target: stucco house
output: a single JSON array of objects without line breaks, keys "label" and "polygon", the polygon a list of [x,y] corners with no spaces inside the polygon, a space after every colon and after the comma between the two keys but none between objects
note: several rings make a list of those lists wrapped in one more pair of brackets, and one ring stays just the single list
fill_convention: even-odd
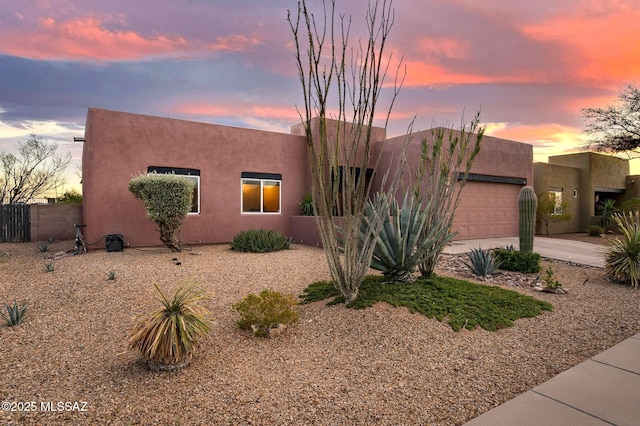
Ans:
[{"label": "stucco house", "polygon": [[[188,176],[197,183],[192,209],[180,229],[181,239],[188,244],[211,243],[228,243],[238,231],[253,228],[275,229],[305,244],[316,244],[313,218],[299,216],[298,204],[311,185],[305,137],[301,124],[294,125],[290,134],[278,133],[91,108],[87,112],[82,163],[83,175],[83,216],[85,224],[85,240],[93,247],[103,246],[106,235],[121,234],[127,247],[161,245],[153,223],[148,219],[143,204],[127,190],[131,178],[148,171],[169,172]],[[518,235],[517,197],[521,187],[534,181],[532,145],[486,136],[463,193],[454,224],[460,238],[473,238]],[[378,167],[386,167],[401,143],[401,137],[387,139],[384,128],[374,128],[374,151],[383,153]],[[409,166],[419,158],[419,142],[410,146]],[[415,141],[431,137],[431,131],[427,130],[413,135]],[[379,190],[379,183],[374,180],[373,191]]]},{"label": "stucco house", "polygon": [[[591,224],[599,224],[600,203],[608,199],[614,200],[617,207],[625,201],[631,198],[640,196],[640,176],[629,175],[629,165],[628,160],[612,156],[589,152],[550,156],[547,163],[534,163],[534,181],[533,186],[536,194],[549,193],[556,201],[556,205],[560,206],[563,201],[568,202],[572,220],[552,223],[548,226],[550,233],[577,232],[585,232]],[[537,223],[537,233],[544,233],[544,224]]]}]

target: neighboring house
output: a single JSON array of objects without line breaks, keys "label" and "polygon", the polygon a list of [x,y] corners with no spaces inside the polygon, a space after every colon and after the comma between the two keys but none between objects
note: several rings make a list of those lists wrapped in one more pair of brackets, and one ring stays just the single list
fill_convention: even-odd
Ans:
[{"label": "neighboring house", "polygon": [[[608,199],[614,200],[616,206],[620,206],[624,201],[640,195],[640,181],[639,176],[630,176],[628,160],[608,155],[588,152],[553,156],[549,157],[548,163],[534,163],[534,189],[537,194],[548,193],[555,198],[559,215],[561,212],[559,207],[563,201],[568,202],[572,219],[568,221],[557,222],[550,224],[550,233],[577,232],[585,232],[590,225],[599,223],[600,203]],[[544,233],[544,224],[538,222],[537,233]]]},{"label": "neighboring house", "polygon": [[[135,198],[127,189],[131,178],[148,171],[182,174],[194,180],[196,184],[192,209],[180,229],[180,237],[187,244],[210,243],[228,243],[238,231],[253,228],[275,229],[305,244],[316,244],[314,218],[297,216],[302,195],[312,187],[304,132],[300,124],[293,126],[291,134],[285,134],[90,108],[87,115],[83,154],[83,217],[86,224],[84,239],[94,247],[104,244],[105,235],[121,234],[128,246],[152,246],[161,244],[154,224],[148,219],[142,201]],[[532,145],[485,136],[456,215],[454,228],[459,232],[457,239],[518,235],[517,197],[521,187],[533,181]],[[384,128],[373,128],[374,151],[383,150],[379,168],[386,169],[403,138],[386,139]],[[409,166],[415,168],[420,151],[419,140],[431,137],[431,130],[413,134],[414,141],[408,154]],[[379,189],[381,172],[374,175],[373,190]]]}]

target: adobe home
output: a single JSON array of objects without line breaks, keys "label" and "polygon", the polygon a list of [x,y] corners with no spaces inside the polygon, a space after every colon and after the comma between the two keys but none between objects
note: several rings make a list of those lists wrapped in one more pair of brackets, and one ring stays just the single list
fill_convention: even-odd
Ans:
[{"label": "adobe home", "polygon": [[[619,206],[631,198],[640,196],[640,176],[629,174],[629,164],[628,160],[612,156],[589,152],[571,154],[550,156],[547,163],[534,163],[534,182],[533,186],[536,194],[547,193],[556,200],[557,214],[562,214],[561,205],[563,201],[568,203],[569,212],[572,216],[572,220],[551,223],[549,227],[550,233],[585,232],[590,225],[599,224],[601,204],[608,199],[615,200],[615,206]],[[537,233],[541,234],[545,232],[543,223],[537,223]]]},{"label": "adobe home", "polygon": [[[148,171],[169,172],[188,176],[197,183],[192,209],[180,229],[180,237],[186,244],[227,243],[240,231],[252,228],[275,229],[303,244],[317,245],[314,218],[299,216],[299,205],[303,194],[311,188],[305,136],[301,124],[294,125],[290,134],[279,133],[90,108],[87,114],[82,162],[83,178],[83,216],[85,224],[85,240],[94,247],[103,246],[106,235],[122,234],[125,245],[134,247],[161,245],[155,226],[148,218],[143,203],[127,190],[131,178]],[[533,154],[532,145],[486,136],[462,196],[454,224],[459,239],[518,235],[517,197],[522,186],[533,183]],[[391,162],[392,153],[400,146],[402,137],[387,139],[384,128],[373,128],[374,150],[382,151],[380,168]],[[431,138],[431,130],[414,133],[415,143],[410,146],[409,165],[419,157],[421,138]],[[372,191],[380,189],[374,180]]]}]

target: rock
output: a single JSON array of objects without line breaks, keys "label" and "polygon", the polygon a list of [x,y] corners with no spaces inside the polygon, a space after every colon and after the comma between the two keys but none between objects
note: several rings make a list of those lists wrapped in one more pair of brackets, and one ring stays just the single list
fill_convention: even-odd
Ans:
[{"label": "rock", "polygon": [[534,289],[533,290],[538,292],[542,292],[545,290],[540,286],[536,286],[532,288]]}]

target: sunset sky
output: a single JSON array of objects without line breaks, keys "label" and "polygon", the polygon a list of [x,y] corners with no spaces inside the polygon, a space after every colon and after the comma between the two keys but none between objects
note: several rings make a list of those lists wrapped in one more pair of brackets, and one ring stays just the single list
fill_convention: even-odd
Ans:
[{"label": "sunset sky", "polygon": [[[295,107],[303,105],[289,26],[286,20],[287,9],[296,10],[295,0],[10,0],[0,4],[0,151],[10,151],[31,132],[58,143],[61,152],[71,151],[78,166],[82,145],[72,142],[74,136],[83,136],[87,108],[94,107],[283,132],[299,120]],[[459,123],[463,110],[470,119],[479,107],[489,135],[534,144],[535,160],[545,160],[548,154],[576,151],[586,141],[579,109],[612,103],[623,83],[640,84],[640,4],[635,0],[540,0],[527,2],[516,0],[394,0],[395,24],[389,39],[389,52],[403,58],[408,69],[405,84],[395,105],[388,132],[391,137],[403,133],[412,117],[417,115],[414,130]],[[353,37],[361,36],[367,2],[338,0],[337,9],[353,16]],[[309,0],[310,9],[319,11],[320,1]],[[72,175],[70,184],[80,180]]]}]

